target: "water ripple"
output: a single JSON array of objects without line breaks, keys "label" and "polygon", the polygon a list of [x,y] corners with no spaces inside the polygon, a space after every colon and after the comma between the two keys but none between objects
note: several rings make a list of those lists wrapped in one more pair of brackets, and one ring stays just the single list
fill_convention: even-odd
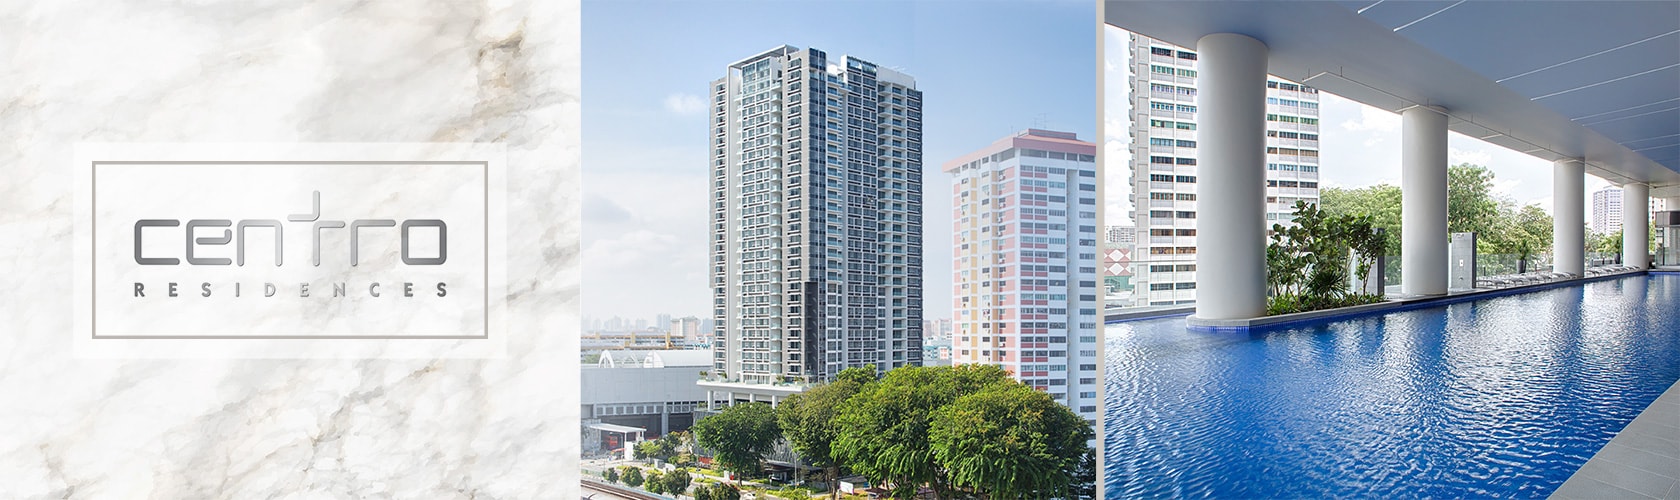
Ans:
[{"label": "water ripple", "polygon": [[1680,376],[1680,275],[1637,277],[1292,329],[1248,334],[1189,332],[1181,317],[1107,326],[1106,480],[1109,497],[1295,498],[1300,497],[1540,497],[1549,494]]}]

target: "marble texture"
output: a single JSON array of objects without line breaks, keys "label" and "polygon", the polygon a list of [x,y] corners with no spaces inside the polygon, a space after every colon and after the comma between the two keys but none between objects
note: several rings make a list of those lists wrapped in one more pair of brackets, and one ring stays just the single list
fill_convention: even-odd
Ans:
[{"label": "marble texture", "polygon": [[[0,498],[577,498],[577,426],[579,30],[577,1],[113,1],[0,1],[0,494]],[[72,153],[82,142],[488,142],[505,144],[508,161],[508,356],[499,359],[99,360],[74,358],[71,351]]]}]

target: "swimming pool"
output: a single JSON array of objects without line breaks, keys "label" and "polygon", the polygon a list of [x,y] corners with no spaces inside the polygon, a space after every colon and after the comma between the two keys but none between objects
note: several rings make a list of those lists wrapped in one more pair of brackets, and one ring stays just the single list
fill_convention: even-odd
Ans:
[{"label": "swimming pool", "polygon": [[1556,489],[1614,435],[1680,377],[1680,275],[1649,275],[1259,333],[1187,331],[1183,317],[1106,325],[1105,483],[1108,497],[1503,497],[1541,497]]}]

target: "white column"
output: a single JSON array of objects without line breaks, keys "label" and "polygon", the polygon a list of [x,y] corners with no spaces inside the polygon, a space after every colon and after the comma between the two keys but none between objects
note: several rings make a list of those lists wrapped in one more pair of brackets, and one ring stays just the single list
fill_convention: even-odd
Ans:
[{"label": "white column", "polygon": [[1204,145],[1199,152],[1197,235],[1197,319],[1247,319],[1266,315],[1266,278],[1265,253],[1267,225],[1265,219],[1265,100],[1268,48],[1261,42],[1248,36],[1221,32],[1202,37],[1197,44],[1199,55],[1199,142]]},{"label": "white column", "polygon": [[1553,208],[1554,224],[1553,252],[1554,271],[1584,276],[1584,163],[1578,159],[1561,159],[1554,162]]},{"label": "white column", "polygon": [[1623,264],[1642,268],[1647,267],[1649,252],[1648,246],[1650,217],[1649,206],[1649,186],[1645,184],[1630,183],[1623,186],[1622,210],[1623,216]]},{"label": "white column", "polygon": [[1441,295],[1447,293],[1448,283],[1447,165],[1447,117],[1443,108],[1419,105],[1403,110],[1402,143],[1402,293],[1408,295]]}]

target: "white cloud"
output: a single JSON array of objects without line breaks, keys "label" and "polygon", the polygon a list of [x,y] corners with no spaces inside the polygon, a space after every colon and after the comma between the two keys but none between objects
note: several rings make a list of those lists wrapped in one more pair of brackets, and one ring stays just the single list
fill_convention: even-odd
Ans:
[{"label": "white cloud", "polygon": [[1344,130],[1353,131],[1363,131],[1385,133],[1392,133],[1398,131],[1401,120],[1400,116],[1371,106],[1361,106],[1359,120],[1345,120],[1341,125]]},{"label": "white cloud", "polygon": [[1468,150],[1449,147],[1449,164],[1469,163],[1484,166],[1491,166],[1494,160],[1491,152],[1484,150]]},{"label": "white cloud", "polygon": [[664,105],[665,109],[673,113],[681,115],[688,115],[703,113],[707,109],[706,102],[701,98],[692,94],[676,93],[667,96],[664,101]]}]

